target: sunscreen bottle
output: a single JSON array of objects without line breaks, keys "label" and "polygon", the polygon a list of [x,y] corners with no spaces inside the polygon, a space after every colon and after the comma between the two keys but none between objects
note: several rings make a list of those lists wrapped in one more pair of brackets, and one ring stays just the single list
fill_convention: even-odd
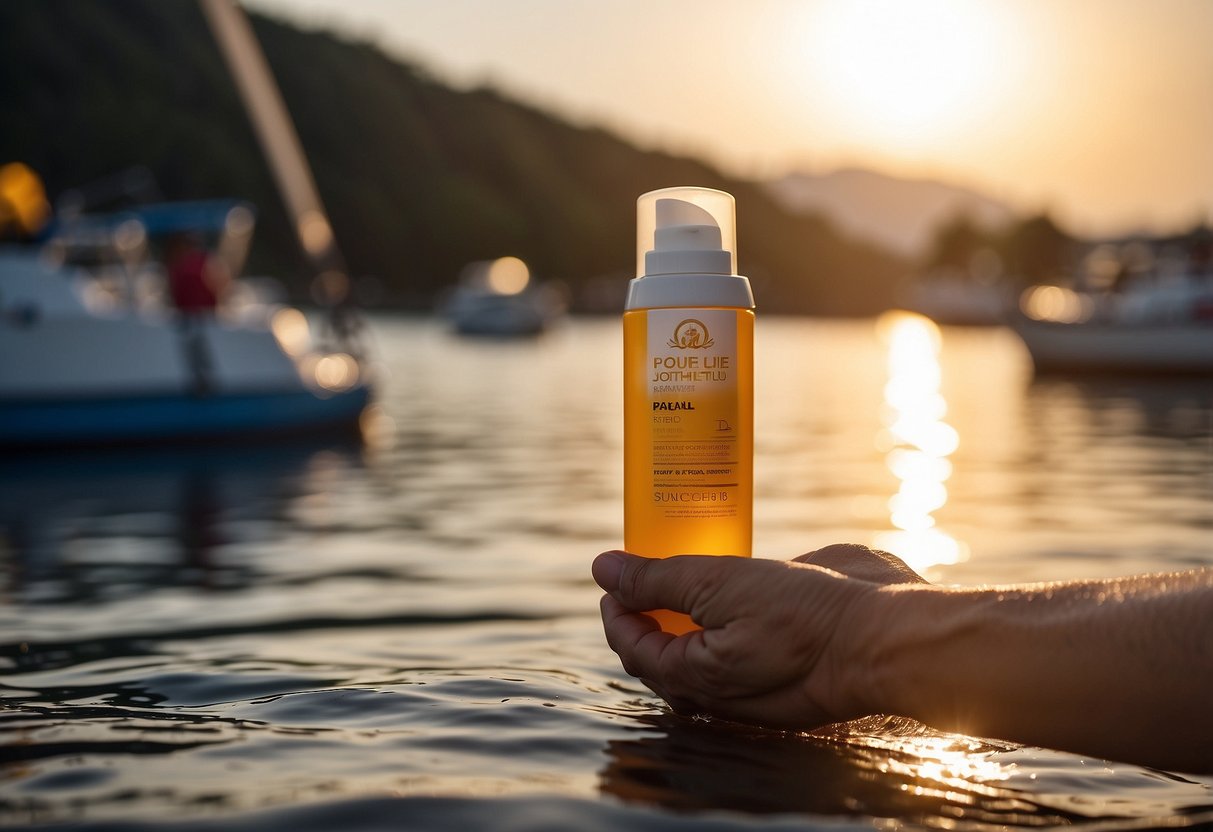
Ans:
[{"label": "sunscreen bottle", "polygon": [[[736,274],[735,199],[728,193],[707,188],[678,187],[648,192],[638,199],[637,277],[630,282],[624,315],[625,503],[625,549],[650,558],[689,554],[750,556],[752,547],[753,357],[754,303],[748,279]],[[649,612],[667,632],[682,633],[696,628],[688,616],[666,610]]]}]

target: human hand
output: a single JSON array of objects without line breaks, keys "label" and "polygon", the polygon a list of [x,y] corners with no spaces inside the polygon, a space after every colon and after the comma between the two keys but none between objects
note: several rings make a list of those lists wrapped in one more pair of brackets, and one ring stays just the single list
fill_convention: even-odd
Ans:
[{"label": "human hand", "polygon": [[[605,552],[593,562],[594,578],[607,593],[600,606],[608,643],[619,654],[625,668],[679,711],[706,713],[729,719],[774,727],[806,729],[871,713],[867,698],[863,663],[857,660],[863,607],[881,584],[924,582],[895,556],[854,545],[838,545],[803,555],[790,562],[715,556],[682,556],[655,560],[619,552]],[[703,629],[677,636],[664,632],[644,611],[662,608],[688,613]]]}]

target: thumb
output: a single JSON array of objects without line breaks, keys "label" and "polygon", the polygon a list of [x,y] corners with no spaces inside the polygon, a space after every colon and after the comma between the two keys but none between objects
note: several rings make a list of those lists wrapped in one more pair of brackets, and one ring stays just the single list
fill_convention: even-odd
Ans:
[{"label": "thumb", "polygon": [[727,576],[750,559],[722,556],[678,556],[662,559],[647,558],[620,551],[610,551],[597,556],[592,566],[593,577],[600,586],[626,608],[637,612],[663,608],[690,614],[697,602],[702,602],[728,583]]}]

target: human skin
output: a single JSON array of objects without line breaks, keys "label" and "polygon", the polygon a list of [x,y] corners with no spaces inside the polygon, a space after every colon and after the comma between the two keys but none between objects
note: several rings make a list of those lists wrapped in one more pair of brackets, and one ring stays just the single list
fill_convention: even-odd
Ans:
[{"label": "human skin", "polygon": [[[593,576],[606,592],[601,607],[607,639],[627,669],[678,710],[784,729],[806,730],[871,714],[905,715],[942,730],[1003,739],[1176,770],[1213,771],[1213,569],[1090,581],[954,589],[928,584],[894,556],[859,546],[841,544],[789,561],[707,556],[648,559],[620,552],[605,552],[594,561]],[[661,608],[688,613],[703,629],[678,636],[665,633],[642,611]]]}]

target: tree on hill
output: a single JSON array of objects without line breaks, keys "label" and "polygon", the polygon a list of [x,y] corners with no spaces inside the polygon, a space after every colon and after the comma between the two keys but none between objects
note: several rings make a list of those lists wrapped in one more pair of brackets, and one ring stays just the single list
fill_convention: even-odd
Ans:
[{"label": "tree on hill", "polygon": [[939,226],[932,240],[931,246],[924,263],[927,270],[946,270],[963,275],[967,274],[975,256],[980,252],[992,247],[991,235],[978,225],[969,213],[960,213]]},{"label": "tree on hill", "polygon": [[[887,307],[904,264],[880,249],[848,239],[819,217],[794,216],[782,210],[754,183],[731,179],[699,161],[641,150],[603,130],[578,127],[488,89],[458,92],[375,48],[251,15],[253,25],[296,126],[351,273],[377,275],[396,301],[423,307],[471,261],[513,254],[526,260],[539,278],[561,278],[576,290],[597,276],[613,274],[625,282],[633,263],[635,198],[644,191],[672,185],[698,184],[730,190],[738,199],[740,271],[753,277],[763,310],[831,314],[868,314]],[[191,0],[6,0],[0,8],[0,162],[22,161],[41,174],[51,195],[133,166],[147,166],[167,199],[234,197],[249,200],[259,208],[259,230],[249,266],[303,286],[305,268],[261,152],[199,9]]]},{"label": "tree on hill", "polygon": [[1014,279],[1025,284],[1056,283],[1071,267],[1074,254],[1075,240],[1060,228],[1046,212],[1017,221],[1003,237],[999,248],[1009,275]]}]

